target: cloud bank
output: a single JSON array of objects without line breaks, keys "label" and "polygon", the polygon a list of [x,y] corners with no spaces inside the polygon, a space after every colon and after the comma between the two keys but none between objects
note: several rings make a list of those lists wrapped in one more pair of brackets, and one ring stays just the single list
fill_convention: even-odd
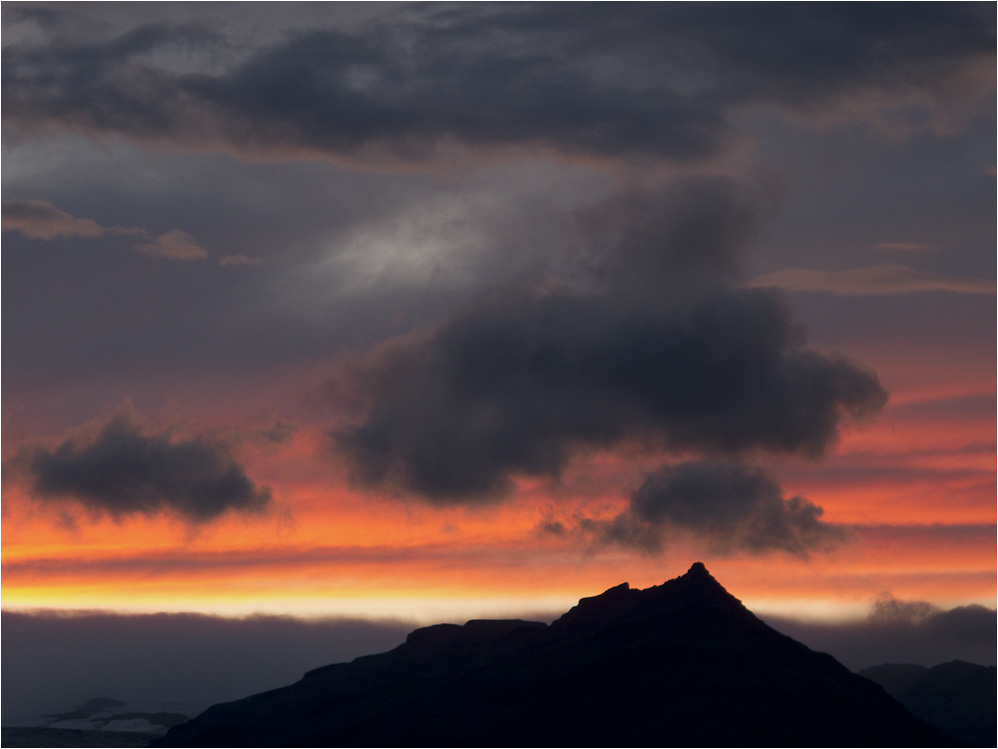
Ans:
[{"label": "cloud bank", "polygon": [[89,438],[68,438],[52,450],[39,446],[25,447],[4,466],[26,477],[33,497],[45,502],[73,502],[96,514],[120,518],[134,514],[153,516],[167,511],[193,523],[210,522],[227,511],[256,512],[265,509],[271,501],[270,489],[256,486],[230,454],[226,444],[207,436],[175,440],[170,431],[148,434],[143,432],[127,413],[119,413]]},{"label": "cloud bank", "polygon": [[947,611],[923,601],[901,601],[889,594],[885,594],[874,602],[867,620],[842,624],[797,621],[789,618],[765,616],[766,623],[815,649],[830,653],[851,669],[857,670],[885,663],[913,663],[931,667],[946,662],[959,659],[983,665],[996,665],[996,638],[998,623],[995,610],[978,605],[959,606]]},{"label": "cloud bank", "polygon": [[4,610],[1,621],[7,639],[18,646],[4,649],[2,664],[4,719],[10,722],[72,707],[94,697],[103,696],[133,701],[194,703],[200,709],[298,681],[306,670],[386,650],[401,644],[414,625],[399,622],[341,619],[308,621],[286,617],[264,616],[232,619],[194,614],[129,615],[100,612],[19,613]]},{"label": "cloud bank", "polygon": [[[732,117],[749,107],[769,106],[811,117],[827,115],[829,103],[875,122],[924,126],[926,108],[945,111],[955,88],[985,94],[993,87],[975,70],[994,67],[994,8],[959,4],[733,7],[651,5],[586,7],[514,5],[407,8],[383,23],[363,25],[354,32],[316,29],[296,32],[248,55],[209,23],[152,23],[109,38],[72,43],[59,33],[49,42],[17,41],[3,51],[3,111],[6,124],[24,136],[64,130],[92,136],[120,135],[145,144],[197,150],[221,149],[256,158],[273,159],[317,156],[359,162],[425,164],[455,146],[488,149],[526,146],[597,158],[699,162],[726,152],[737,139]],[[212,63],[191,65],[194,49]]]}]

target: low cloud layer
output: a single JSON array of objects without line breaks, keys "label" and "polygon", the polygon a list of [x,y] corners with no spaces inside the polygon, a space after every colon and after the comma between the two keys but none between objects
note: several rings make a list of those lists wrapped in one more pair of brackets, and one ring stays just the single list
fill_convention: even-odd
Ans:
[{"label": "low cloud layer", "polygon": [[[401,643],[414,625],[401,622],[354,620],[301,620],[279,617],[222,618],[191,614],[126,615],[102,613],[17,613],[4,610],[1,621],[5,637],[17,646],[5,648],[2,667],[4,719],[9,722],[64,710],[98,696],[141,702],[181,701],[205,706],[292,683],[309,669],[391,649]],[[996,611],[977,605],[944,610],[919,602],[901,602],[886,596],[875,607],[866,621],[850,623],[819,623],[765,616],[766,622],[814,649],[829,653],[854,670],[890,662],[933,666],[956,658],[985,665],[995,665]],[[884,609],[914,609],[917,615],[883,616]]]},{"label": "low cloud layer", "polygon": [[[38,29],[54,31],[51,44],[28,35],[3,48],[3,109],[5,122],[21,134],[67,131],[93,136],[118,135],[143,143],[194,149],[219,149],[267,159],[313,155],[357,161],[426,163],[452,145],[489,149],[524,146],[613,159],[666,159],[686,163],[709,159],[727,150],[737,139],[732,118],[752,105],[773,106],[818,119],[828,103],[894,130],[919,127],[947,108],[953,89],[990,93],[992,86],[974,71],[994,68],[994,9],[975,5],[735,7],[646,5],[581,8],[559,5],[417,6],[352,32],[313,29],[290,34],[249,55],[209,23],[153,23],[98,41],[69,43],[55,12]],[[22,11],[11,19],[37,23],[39,15]]]},{"label": "low cloud layer", "polygon": [[53,449],[37,446],[24,448],[4,466],[25,477],[32,496],[44,502],[73,502],[96,514],[119,518],[135,514],[152,516],[162,513],[174,514],[190,522],[201,523],[213,520],[227,511],[254,512],[265,509],[271,501],[270,489],[256,485],[231,455],[226,444],[205,435],[176,440],[169,430],[158,433],[144,433],[128,413],[119,413],[90,437],[70,437]]},{"label": "low cloud layer", "polygon": [[[96,237],[108,234],[150,236],[145,229],[134,227],[127,228],[118,226],[105,227],[88,218],[77,218],[45,201],[35,200],[11,200],[2,202],[2,229],[16,231],[31,239],[52,240],[58,238],[81,237]],[[208,254],[189,233],[176,229],[160,235],[147,242],[138,242],[132,246],[139,251],[151,256],[171,260],[188,261],[206,259]]]},{"label": "low cloud layer", "polygon": [[764,617],[768,624],[817,650],[830,653],[848,667],[857,670],[885,663],[910,663],[931,666],[957,659],[984,665],[996,665],[996,636],[998,632],[998,617],[995,610],[978,605],[959,606],[947,611],[923,601],[901,601],[886,593],[874,603],[866,620],[858,622],[834,623],[807,622],[781,617]]},{"label": "low cloud layer", "polygon": [[995,280],[962,276],[955,276],[919,270],[899,265],[880,265],[871,267],[839,271],[812,269],[788,269],[759,276],[748,283],[750,287],[778,287],[793,291],[825,291],[840,295],[885,295],[932,291],[944,291],[969,294],[993,294],[998,289]]},{"label": "low cloud layer", "polygon": [[650,475],[631,496],[629,509],[610,521],[584,520],[579,529],[595,543],[637,547],[650,552],[661,551],[670,533],[692,534],[716,551],[757,553],[780,551],[806,559],[810,552],[827,550],[845,541],[849,535],[845,527],[822,521],[823,510],[803,497],[784,498],[781,486],[761,469],[732,461],[703,460],[662,467]]},{"label": "low cloud layer", "polygon": [[194,703],[199,709],[296,682],[307,670],[391,649],[404,641],[413,624],[358,620],[305,620],[268,616],[233,619],[191,614],[128,615],[103,613],[19,613],[4,611],[1,618],[6,641],[17,646],[4,648],[2,667],[4,720],[10,722],[68,709],[97,696],[129,701]]}]

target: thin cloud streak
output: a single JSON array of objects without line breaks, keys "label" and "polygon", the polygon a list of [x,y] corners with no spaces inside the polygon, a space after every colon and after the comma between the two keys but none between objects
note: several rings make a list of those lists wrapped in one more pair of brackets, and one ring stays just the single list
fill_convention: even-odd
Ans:
[{"label": "thin cloud streak", "polygon": [[839,271],[812,269],[788,269],[758,276],[745,285],[750,288],[779,287],[790,291],[829,292],[839,295],[853,296],[883,295],[941,291],[968,294],[993,294],[998,288],[994,280],[921,271],[903,265],[880,265],[870,267]]},{"label": "thin cloud streak", "polygon": [[106,227],[89,218],[77,218],[45,201],[37,200],[5,200],[2,204],[2,231],[18,231],[26,237],[33,239],[51,240],[57,238],[82,237],[95,237],[107,234],[147,234],[145,230],[138,228],[125,228],[118,226]]},{"label": "thin cloud streak", "polygon": [[[88,218],[77,218],[45,201],[35,200],[11,200],[2,202],[2,231],[17,231],[29,239],[53,240],[58,238],[87,237],[98,237],[108,234],[149,236],[150,232],[139,227],[103,226]],[[134,249],[150,256],[171,260],[189,261],[208,258],[208,252],[198,245],[195,238],[183,230],[175,229],[155,237],[152,242],[140,242],[133,245]],[[219,262],[223,265],[232,263]]]}]

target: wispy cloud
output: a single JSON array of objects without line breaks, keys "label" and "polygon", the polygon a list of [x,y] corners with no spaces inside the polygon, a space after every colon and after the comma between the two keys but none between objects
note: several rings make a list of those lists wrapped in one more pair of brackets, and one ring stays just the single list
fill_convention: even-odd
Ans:
[{"label": "wispy cloud", "polygon": [[136,234],[143,235],[148,232],[140,228],[126,228],[118,226],[105,227],[90,218],[77,218],[45,201],[29,199],[25,200],[8,200],[2,202],[2,231],[17,231],[29,238],[47,240],[72,237],[95,237],[107,234]]},{"label": "wispy cloud", "polygon": [[758,276],[747,283],[747,287],[778,287],[793,291],[822,291],[851,296],[904,294],[917,292],[940,291],[968,294],[990,294],[996,291],[995,280],[964,276],[957,276],[918,270],[902,265],[878,265],[870,267],[837,271],[814,269],[788,269]]},{"label": "wispy cloud", "polygon": [[[2,201],[2,230],[17,231],[31,239],[51,240],[59,238],[84,237],[97,237],[110,234],[151,237],[150,231],[139,227],[104,226],[92,219],[75,217],[45,201],[25,199]],[[165,259],[186,261],[206,259],[209,253],[200,246],[192,235],[180,229],[175,229],[162,234],[147,242],[140,242],[133,245],[135,249],[148,255]],[[239,255],[219,260],[221,265],[253,263],[251,259]]]}]

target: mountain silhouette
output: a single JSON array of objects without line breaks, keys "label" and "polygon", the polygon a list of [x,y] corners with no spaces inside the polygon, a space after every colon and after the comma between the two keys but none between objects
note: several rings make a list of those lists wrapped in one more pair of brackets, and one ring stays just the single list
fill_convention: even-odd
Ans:
[{"label": "mountain silhouette", "polygon": [[930,668],[911,664],[886,664],[865,669],[859,674],[878,683],[915,715],[973,746],[994,746],[998,723],[996,704],[998,700],[998,669],[994,666],[984,666],[957,660]]},{"label": "mountain silhouette", "polygon": [[313,670],[296,684],[212,707],[188,723],[174,727],[153,746],[952,746],[955,740],[914,716],[876,684],[849,671],[829,655],[817,653],[761,622],[696,562],[685,575],[641,591],[624,584],[581,602],[550,625],[517,620],[473,620],[462,626],[442,624],[415,630],[404,644],[391,651]]}]

